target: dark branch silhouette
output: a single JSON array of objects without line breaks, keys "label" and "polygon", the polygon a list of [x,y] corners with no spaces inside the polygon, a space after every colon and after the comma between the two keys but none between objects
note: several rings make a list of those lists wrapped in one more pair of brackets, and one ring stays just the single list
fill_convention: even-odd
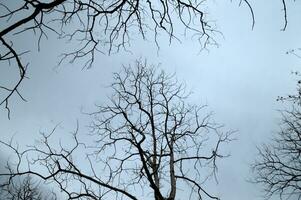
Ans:
[{"label": "dark branch silhouette", "polygon": [[[54,34],[69,41],[77,42],[75,49],[62,54],[61,62],[67,60],[72,63],[80,58],[84,63],[83,68],[90,68],[94,60],[96,52],[108,53],[117,52],[121,49],[127,49],[131,40],[139,35],[144,39],[148,38],[146,32],[151,32],[154,36],[154,40],[159,48],[158,34],[165,33],[169,38],[170,43],[174,38],[178,40],[176,30],[180,28],[185,29],[185,34],[188,30],[197,38],[203,48],[211,44],[216,44],[214,36],[217,31],[211,20],[207,19],[206,10],[206,1],[180,0],[166,0],[154,1],[148,0],[144,1],[138,0],[111,0],[107,1],[85,0],[22,0],[18,1],[2,1],[0,4],[0,22],[3,27],[0,31],[1,48],[0,51],[0,61],[7,61],[20,71],[18,81],[10,86],[0,86],[0,92],[5,94],[3,99],[0,99],[0,106],[4,105],[8,112],[8,117],[10,113],[9,106],[9,100],[12,96],[16,95],[25,100],[19,92],[20,86],[26,76],[27,61],[22,60],[22,54],[26,53],[29,49],[24,52],[20,52],[15,38],[25,36],[25,32],[32,32],[33,38],[38,44],[38,49],[40,49],[40,40]],[[247,5],[251,12],[254,26],[255,20],[253,11],[250,3],[246,0],[241,0]]]},{"label": "dark branch silhouette", "polygon": [[[122,72],[114,74],[114,82],[111,86],[114,92],[109,104],[99,106],[96,112],[90,114],[93,118],[93,122],[90,127],[91,135],[95,143],[90,145],[79,140],[77,129],[73,134],[73,144],[69,141],[66,148],[63,144],[55,145],[50,142],[54,130],[49,134],[44,134],[40,146],[33,146],[24,151],[20,151],[10,143],[0,142],[14,151],[16,155],[16,165],[9,165],[10,172],[0,176],[11,178],[29,174],[59,187],[68,199],[99,199],[103,198],[128,199],[139,199],[174,200],[178,197],[192,199],[220,199],[216,195],[212,194],[203,184],[211,178],[216,178],[218,160],[228,155],[221,152],[222,145],[230,141],[230,132],[221,132],[221,126],[214,123],[211,119],[211,114],[206,111],[206,106],[189,105],[188,100],[189,95],[185,91],[183,85],[178,83],[173,75],[169,75],[153,66],[149,66],[141,61],[137,61],[134,68],[130,67],[124,67]],[[79,156],[85,152],[85,156]]]},{"label": "dark branch silhouette", "polygon": [[[202,48],[206,48],[209,45],[216,45],[215,34],[219,32],[215,27],[214,23],[208,18],[205,10],[207,1],[179,0],[166,0],[154,1],[148,0],[144,1],[138,0],[112,0],[108,1],[84,0],[52,0],[48,1],[38,0],[22,0],[18,1],[6,1],[0,3],[0,23],[4,26],[0,32],[1,47],[0,52],[0,61],[6,61],[20,71],[17,81],[7,86],[0,84],[0,91],[4,96],[0,101],[0,105],[5,107],[10,118],[10,110],[9,101],[13,96],[17,96],[25,101],[25,98],[19,92],[21,84],[25,79],[28,62],[21,59],[23,54],[29,52],[29,48],[23,53],[17,46],[16,37],[25,37],[25,32],[32,32],[34,39],[38,44],[38,49],[40,49],[40,40],[54,34],[68,41],[77,42],[76,49],[63,53],[59,63],[67,60],[72,63],[79,59],[84,62],[83,68],[89,68],[93,64],[96,52],[107,53],[117,52],[121,49],[127,50],[131,41],[135,36],[140,35],[143,39],[147,39],[147,32],[153,33],[155,42],[159,48],[158,36],[162,33],[166,34],[169,38],[169,43],[174,39],[179,40],[177,36],[178,29],[184,28],[185,32],[190,31],[197,39],[200,43]],[[252,20],[252,29],[254,28],[255,22],[255,15],[251,5],[248,0],[240,0],[240,4],[244,3],[250,11]],[[286,0],[281,0],[283,6],[284,20],[284,25],[282,31],[286,29],[288,23],[287,4]]]},{"label": "dark branch silhouette", "polygon": [[[259,154],[257,159],[252,166],[255,176],[252,181],[263,186],[263,189],[267,198],[274,196],[278,196],[282,199],[301,199],[301,123],[300,100],[300,81],[298,81],[297,94],[289,95],[285,97],[278,97],[278,100],[284,101],[293,107],[289,110],[281,111],[282,119],[278,133],[273,137],[271,142],[260,147],[258,149]],[[295,72],[293,73],[299,76],[299,73]]]},{"label": "dark branch silhouette", "polygon": [[7,181],[4,181],[0,179],[0,199],[11,200],[56,200],[57,198],[56,194],[52,192],[45,191],[41,188],[41,184],[33,180],[30,176],[26,176],[22,181],[19,177],[12,178]]},{"label": "dark branch silhouette", "polygon": [[283,112],[283,121],[280,132],[278,134],[273,140],[271,144],[263,145],[259,150],[259,156],[253,167],[256,173],[255,183],[262,184],[267,197],[270,197],[274,195],[279,195],[282,200],[282,198],[293,199],[301,199],[301,131],[301,114],[299,110],[294,109],[291,111],[287,111]]}]

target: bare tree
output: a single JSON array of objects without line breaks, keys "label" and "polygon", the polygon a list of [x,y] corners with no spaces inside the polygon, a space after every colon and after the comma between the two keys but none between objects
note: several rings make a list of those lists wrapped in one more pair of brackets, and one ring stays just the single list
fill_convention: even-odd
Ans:
[{"label": "bare tree", "polygon": [[[230,132],[221,132],[221,127],[211,120],[211,114],[206,111],[206,106],[189,105],[188,101],[188,95],[185,91],[183,85],[178,83],[175,77],[137,60],[136,67],[124,67],[122,72],[114,74],[113,95],[110,99],[110,103],[105,106],[99,106],[97,111],[91,114],[94,120],[91,126],[91,137],[96,139],[95,145],[90,145],[80,141],[76,130],[73,134],[73,146],[69,141],[66,147],[61,143],[57,146],[50,144],[50,138],[54,131],[49,134],[44,134],[40,146],[34,146],[24,151],[20,151],[10,143],[1,143],[16,152],[17,160],[15,167],[9,165],[10,173],[0,175],[10,178],[30,174],[56,185],[67,195],[68,199],[100,199],[104,198],[174,200],[179,198],[196,199],[220,199],[206,189],[206,181],[216,178],[217,161],[228,155],[221,152],[222,145],[230,141]],[[21,170],[21,166],[27,167],[27,170]],[[86,150],[85,156],[79,156]]]},{"label": "bare tree", "polygon": [[[258,158],[254,163],[252,167],[255,173],[255,177],[253,181],[263,186],[267,198],[278,195],[282,200],[283,198],[290,199],[301,199],[301,121],[300,100],[301,82],[298,80],[297,89],[297,93],[282,97],[278,97],[278,100],[287,102],[293,107],[289,110],[281,111],[282,119],[280,126],[280,131],[273,138],[269,144],[265,144],[258,148],[259,152]],[[292,72],[296,75],[300,74],[297,72]]]},{"label": "bare tree", "polygon": [[[297,81],[296,93],[287,95],[285,96],[278,96],[277,101],[285,102],[289,102],[294,104],[295,105],[301,106],[301,75],[299,71],[293,71],[290,73],[296,77]],[[297,49],[292,49],[286,52],[286,54],[290,54],[299,59],[301,59],[301,48],[295,48]]]},{"label": "bare tree", "polygon": [[293,199],[301,199],[301,129],[301,111],[294,109],[291,111],[287,111],[283,112],[283,117],[280,131],[270,144],[262,146],[259,150],[259,155],[258,160],[254,163],[253,168],[256,174],[254,181],[262,185],[265,193],[268,198],[274,195],[279,195],[282,200],[282,198]]},{"label": "bare tree", "polygon": [[4,182],[2,181],[0,185],[0,197],[1,199],[12,200],[56,200],[56,195],[53,193],[46,192],[42,193],[41,185],[37,182],[33,181],[31,177],[30,176],[26,176],[23,180],[20,180],[20,177],[14,178]]},{"label": "bare tree", "polygon": [[[38,49],[40,49],[40,41],[45,38],[54,34],[69,41],[78,42],[74,51],[67,52],[62,55],[62,61],[66,59],[73,63],[76,59],[81,59],[85,62],[84,67],[90,67],[94,60],[95,52],[114,52],[118,51],[122,48],[126,49],[131,39],[139,35],[145,40],[147,30],[153,33],[154,39],[158,46],[157,36],[161,33],[166,33],[169,37],[170,42],[174,39],[178,39],[175,30],[179,23],[181,27],[197,36],[201,46],[205,48],[209,44],[215,44],[214,35],[217,31],[212,21],[208,19],[205,8],[206,1],[180,0],[143,1],[139,0],[114,0],[106,1],[102,0],[98,1],[94,0],[23,0],[19,1],[1,1],[0,6],[0,22],[1,26],[0,37],[1,44],[0,55],[0,61],[7,61],[19,70],[18,79],[13,85],[1,85],[0,88],[5,95],[0,101],[0,106],[2,105],[7,109],[8,117],[10,113],[9,106],[9,99],[15,94],[25,101],[19,90],[21,83],[26,77],[27,66],[28,61],[21,59],[23,54],[28,52],[31,49],[21,50],[17,41],[19,37],[26,37],[26,33],[34,35],[38,44]],[[240,0],[248,6],[251,11],[254,24],[254,16],[251,6],[247,0]]]}]

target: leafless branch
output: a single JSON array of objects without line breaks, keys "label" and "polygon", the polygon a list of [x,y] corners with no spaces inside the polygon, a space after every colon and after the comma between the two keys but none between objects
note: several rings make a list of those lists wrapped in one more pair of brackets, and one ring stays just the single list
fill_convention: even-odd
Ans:
[{"label": "leafless branch", "polygon": [[10,172],[0,174],[0,177],[12,178],[27,175],[31,175],[53,186],[57,186],[68,199],[99,199],[103,198],[128,199],[138,199],[152,198],[158,200],[175,200],[182,191],[177,188],[184,187],[191,191],[191,195],[187,197],[187,191],[182,194],[190,199],[219,199],[214,195],[202,184],[210,179],[213,175],[216,179],[218,160],[229,155],[222,152],[223,145],[231,140],[231,132],[221,132],[222,127],[211,120],[211,113],[206,112],[206,106],[189,105],[188,101],[189,93],[185,92],[184,84],[179,83],[173,75],[169,75],[154,66],[148,66],[146,62],[137,61],[134,67],[124,67],[122,72],[114,74],[113,93],[110,104],[99,106],[93,114],[93,122],[90,127],[91,136],[95,143],[89,144],[81,142],[78,136],[78,127],[72,135],[73,140],[66,145],[61,142],[57,145],[51,143],[55,129],[48,134],[43,134],[40,143],[21,151],[10,142],[6,143],[2,141],[1,144],[12,150],[16,156],[15,163],[7,166]]},{"label": "leafless branch", "polygon": [[[0,103],[5,106],[9,115],[9,99],[15,94],[22,97],[18,91],[24,78],[26,66],[21,60],[20,50],[15,46],[17,46],[15,38],[24,36],[24,33],[31,31],[35,37],[39,51],[42,38],[47,38],[54,34],[65,40],[77,43],[74,50],[63,53],[60,62],[67,61],[72,63],[80,59],[84,64],[83,68],[87,68],[91,67],[95,59],[95,52],[108,53],[113,53],[117,52],[121,49],[127,49],[131,40],[139,35],[144,39],[148,38],[146,32],[149,31],[154,34],[155,41],[159,47],[158,37],[160,33],[166,34],[169,38],[170,43],[173,39],[179,40],[174,28],[185,28],[185,33],[189,31],[198,38],[202,48],[206,48],[210,44],[216,44],[214,36],[217,31],[205,13],[206,1],[183,0],[162,0],[154,2],[149,0],[145,1],[135,0],[114,0],[106,1],[84,0],[53,0],[49,1],[29,0],[20,0],[16,5],[8,1],[0,3],[0,22],[6,24],[0,32],[0,38],[2,42],[0,57],[0,61],[8,61],[16,64],[17,68],[22,71],[19,77],[19,81],[11,87],[7,87],[1,86],[2,92],[9,92]],[[254,14],[251,6],[248,1],[243,0],[251,11],[254,27]]]},{"label": "leafless branch", "polygon": [[253,165],[253,169],[256,174],[256,176],[253,181],[262,185],[267,198],[269,198],[275,195],[279,195],[282,200],[283,198],[290,199],[301,199],[301,131],[300,133],[301,127],[301,114],[299,110],[295,109],[291,111],[282,111],[282,121],[279,133],[270,144],[264,145],[257,149],[259,150],[258,160]]}]

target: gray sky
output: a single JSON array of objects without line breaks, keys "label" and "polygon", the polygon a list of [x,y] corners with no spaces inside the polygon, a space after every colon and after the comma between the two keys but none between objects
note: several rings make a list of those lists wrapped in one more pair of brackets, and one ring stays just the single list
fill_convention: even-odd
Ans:
[{"label": "gray sky", "polygon": [[[220,47],[209,47],[209,51],[199,51],[200,47],[191,37],[183,38],[181,44],[176,41],[169,45],[163,35],[160,40],[162,44],[158,54],[155,44],[151,41],[144,41],[138,40],[132,43],[131,53],[122,52],[112,56],[98,55],[92,69],[82,70],[80,64],[66,64],[57,68],[58,55],[64,51],[64,45],[53,39],[41,42],[43,47],[40,53],[33,52],[28,75],[31,79],[25,80],[22,86],[22,93],[28,102],[13,100],[11,104],[12,109],[11,120],[7,119],[5,110],[0,107],[0,140],[6,140],[13,136],[21,145],[32,144],[41,130],[51,130],[56,124],[61,122],[60,132],[68,132],[74,130],[77,119],[82,127],[88,124],[90,119],[81,113],[81,108],[87,111],[93,111],[95,103],[104,102],[111,89],[105,87],[110,84],[112,72],[119,71],[122,64],[131,64],[138,58],[147,59],[149,63],[157,64],[161,62],[161,67],[168,72],[175,72],[180,81],[185,81],[188,88],[193,91],[192,102],[209,105],[210,110],[215,111],[214,119],[218,122],[224,124],[227,129],[237,130],[236,136],[237,140],[229,144],[228,149],[231,153],[230,157],[221,162],[219,168],[219,184],[209,189],[220,195],[223,200],[257,200],[261,199],[258,187],[245,181],[250,177],[249,164],[254,160],[256,152],[256,145],[268,140],[277,129],[277,121],[280,117],[277,109],[283,108],[282,104],[276,101],[277,95],[284,95],[294,91],[296,78],[289,72],[298,70],[301,63],[295,56],[284,54],[287,50],[300,47],[300,37],[301,33],[300,16],[301,3],[296,2],[288,5],[288,18],[289,22],[286,32],[280,31],[284,22],[280,1],[277,5],[274,0],[259,1],[253,2],[256,20],[255,29],[251,31],[251,18],[249,12],[245,6],[239,7],[237,2],[215,2],[209,10],[212,18],[217,20],[218,27],[225,37],[217,36]],[[32,47],[32,41],[28,38],[21,41],[24,48]],[[0,80],[9,80],[11,72],[2,72],[0,76]]]}]

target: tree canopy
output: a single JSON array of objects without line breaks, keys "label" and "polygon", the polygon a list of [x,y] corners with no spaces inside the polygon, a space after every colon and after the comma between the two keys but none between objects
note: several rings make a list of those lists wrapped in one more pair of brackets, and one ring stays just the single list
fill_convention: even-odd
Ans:
[{"label": "tree canopy", "polygon": [[[91,125],[90,140],[95,141],[95,143],[81,141],[78,136],[78,128],[73,134],[73,143],[55,145],[50,142],[55,130],[48,134],[44,134],[39,146],[33,146],[21,152],[10,143],[0,142],[14,152],[17,160],[14,165],[8,164],[9,173],[1,173],[0,177],[5,177],[11,180],[17,177],[28,175],[38,178],[53,186],[57,186],[68,199],[98,199],[105,198],[128,199],[139,199],[174,200],[179,198],[198,199],[219,199],[219,197],[206,189],[205,183],[210,179],[216,179],[217,166],[220,159],[229,155],[221,152],[223,145],[231,141],[231,131],[223,132],[220,125],[211,120],[211,113],[206,112],[206,106],[189,104],[189,96],[185,91],[184,85],[178,83],[174,77],[143,62],[137,61],[134,68],[125,67],[121,73],[114,74],[114,81],[112,85],[113,95],[108,105],[100,105],[96,111],[92,113],[93,121]],[[79,163],[85,163],[84,167]]]},{"label": "tree canopy", "polygon": [[[291,108],[281,111],[281,120],[278,132],[272,137],[271,141],[258,147],[258,156],[255,162],[253,163],[252,168],[255,174],[253,181],[263,187],[263,191],[267,198],[274,196],[278,196],[282,199],[301,199],[301,119],[300,102],[301,86],[300,88],[301,81],[299,80],[297,84],[297,93],[282,97],[278,97],[278,100],[286,102]],[[299,75],[296,71],[294,74]]]},{"label": "tree canopy", "polygon": [[[0,18],[1,27],[0,34],[1,47],[0,52],[0,61],[7,62],[18,70],[17,81],[11,84],[0,84],[0,91],[3,95],[0,100],[0,104],[6,108],[10,117],[9,100],[12,96],[17,96],[25,101],[25,99],[18,90],[22,82],[27,76],[26,72],[30,61],[22,59],[22,54],[29,53],[30,49],[22,50],[19,47],[18,40],[27,38],[26,34],[32,35],[33,41],[38,42],[38,49],[43,48],[40,44],[41,40],[54,34],[63,39],[76,43],[76,48],[62,54],[62,58],[60,62],[67,60],[70,62],[74,62],[79,59],[84,62],[84,68],[89,68],[93,63],[97,52],[106,53],[117,52],[121,49],[127,49],[131,41],[139,35],[145,40],[150,32],[154,41],[160,47],[160,43],[157,39],[160,34],[168,35],[170,43],[174,39],[178,40],[179,30],[183,30],[197,36],[201,48],[205,48],[211,44],[215,44],[215,33],[220,31],[216,28],[212,19],[208,17],[206,8],[209,1],[177,0],[148,1],[134,0],[113,0],[107,1],[85,0],[47,0],[43,1],[33,0],[24,0],[20,1],[6,1],[0,3],[0,9],[1,13]],[[240,0],[240,3],[245,5],[249,8],[253,27],[255,23],[255,16],[251,5],[248,0]],[[281,0],[283,6],[285,23],[283,29],[285,31],[287,24],[287,15],[286,0]]]}]

